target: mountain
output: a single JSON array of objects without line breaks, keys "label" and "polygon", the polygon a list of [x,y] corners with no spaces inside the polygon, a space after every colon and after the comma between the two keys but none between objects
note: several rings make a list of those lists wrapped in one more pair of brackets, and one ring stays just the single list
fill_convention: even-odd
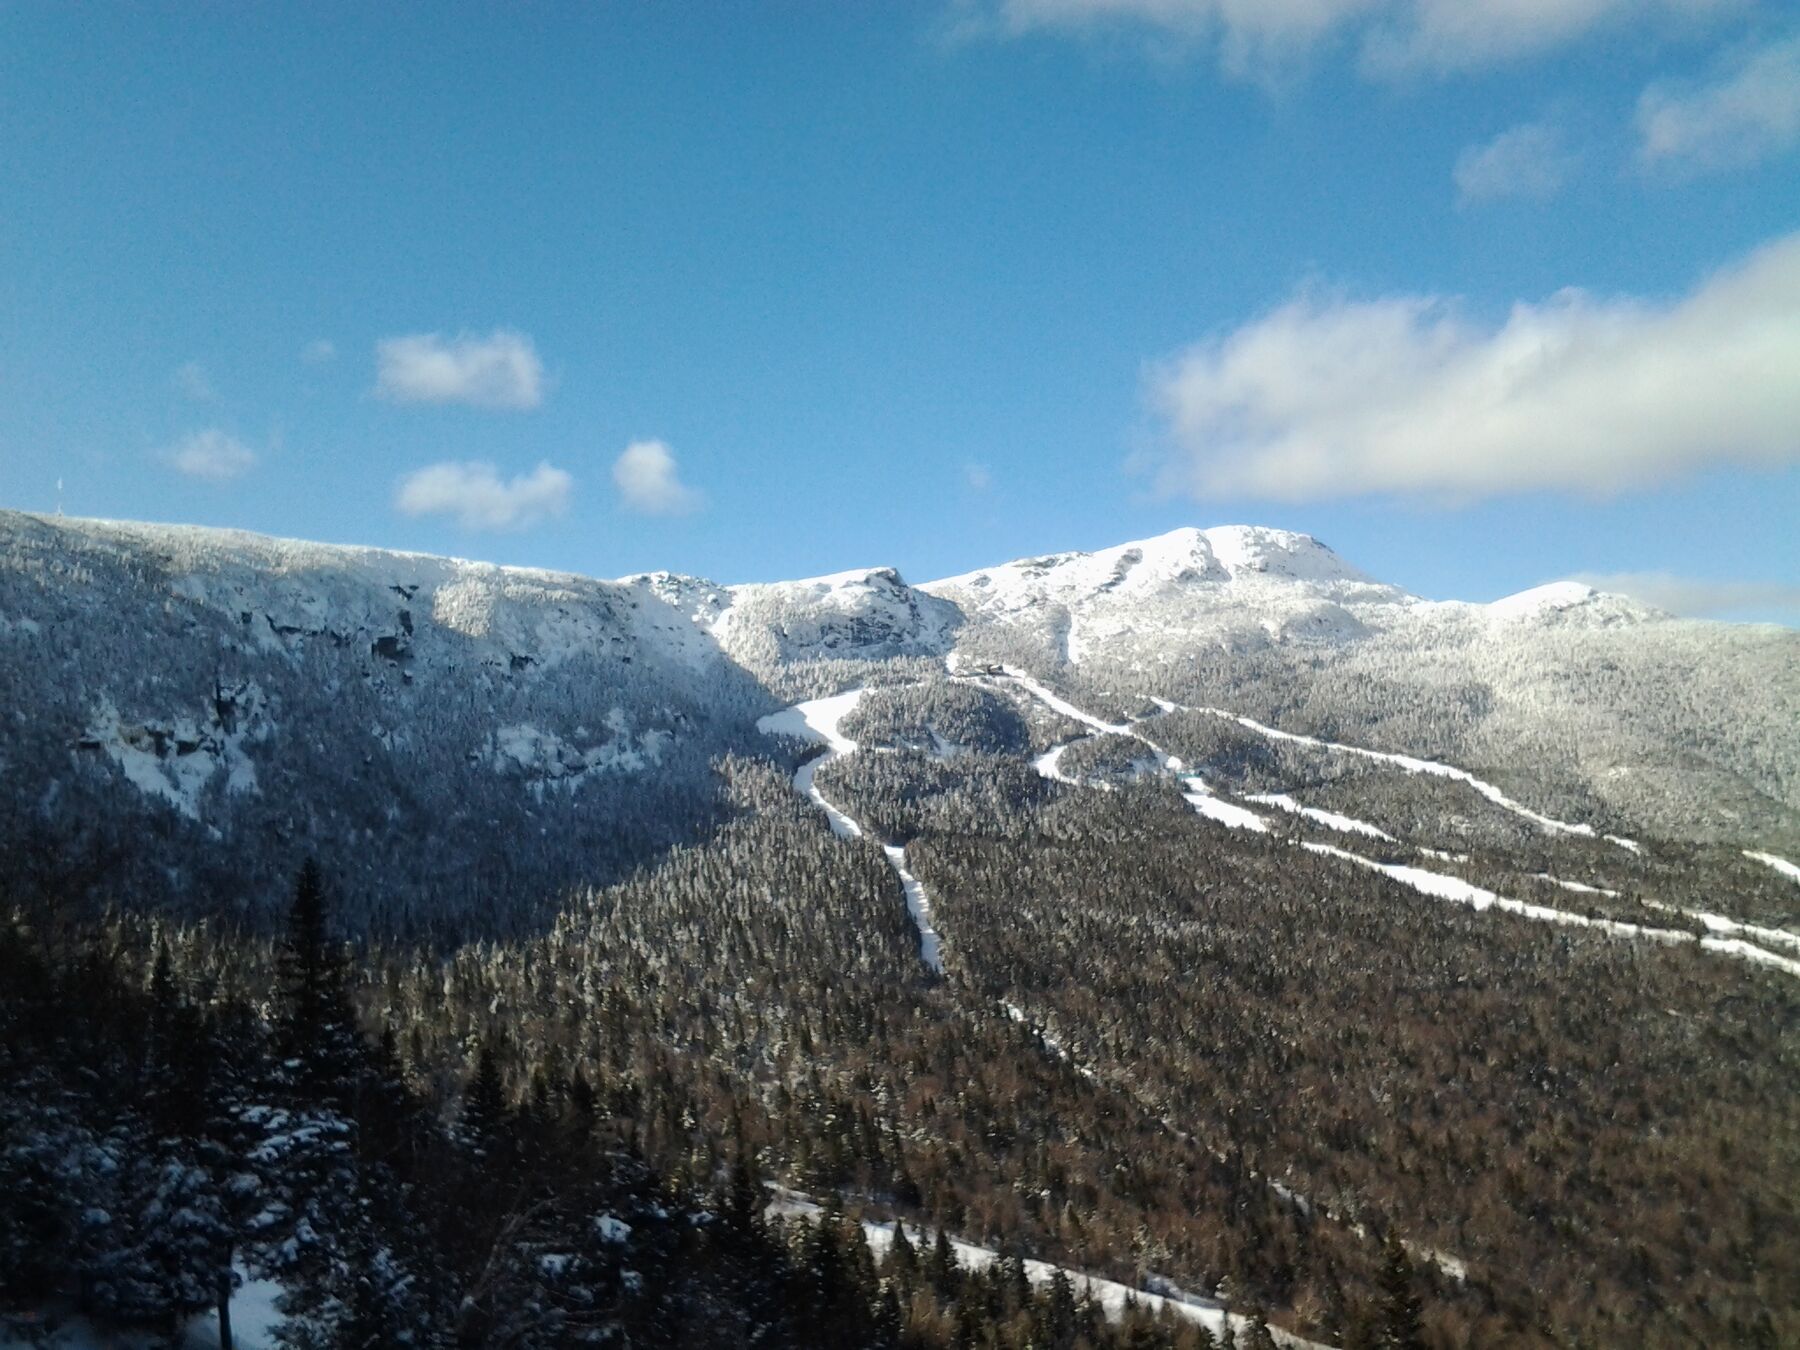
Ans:
[{"label": "mountain", "polygon": [[0,679],[16,730],[0,754],[0,823],[65,870],[125,851],[145,888],[246,904],[303,849],[321,850],[368,892],[406,858],[405,922],[425,925],[614,876],[724,818],[710,766],[723,754],[771,754],[755,720],[791,701],[873,683],[945,679],[944,660],[1010,663],[1079,694],[1221,706],[1292,732],[1467,765],[1540,808],[1612,829],[1791,850],[1800,834],[1800,637],[1785,630],[1688,622],[1566,582],[1487,605],[1427,601],[1371,579],[1310,536],[1253,527],[1188,529],[1098,552],[1050,554],[914,587],[886,567],[797,581],[731,586],[660,572],[615,581],[232,532],[0,514]]},{"label": "mountain", "polygon": [[[622,1326],[702,1344],[1196,1346],[1229,1328],[1246,1344],[1396,1343],[1437,1345],[1780,1344],[1800,1336],[1800,1213],[1799,876],[1800,636],[1780,629],[1689,622],[1568,582],[1485,605],[1430,601],[1377,582],[1307,536],[1242,526],[1182,531],[1101,551],[1029,558],[918,586],[885,567],[738,587],[662,572],[614,581],[227,532],[0,514],[0,1242],[0,1318],[50,1286],[120,1326],[174,1325],[220,1290],[220,1249],[321,1317],[405,1313],[416,1343],[551,1345]],[[294,1030],[336,1008],[330,1037]]]}]

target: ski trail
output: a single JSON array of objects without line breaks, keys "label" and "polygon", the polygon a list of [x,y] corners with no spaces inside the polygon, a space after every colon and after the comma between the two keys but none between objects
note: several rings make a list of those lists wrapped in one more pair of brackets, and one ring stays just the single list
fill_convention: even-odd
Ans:
[{"label": "ski trail", "polygon": [[[1181,705],[1165,699],[1152,697],[1153,701],[1166,712],[1182,711],[1198,713],[1233,721],[1266,737],[1357,756],[1393,765],[1408,772],[1451,779],[1465,784],[1496,805],[1532,822],[1549,833],[1596,837],[1595,829],[1589,824],[1563,821],[1535,811],[1505,794],[1501,789],[1465,770],[1435,761],[1331,741],[1303,734],[1284,731],[1239,714],[1215,707]],[[1608,835],[1605,840],[1635,853],[1640,848],[1632,841]]]},{"label": "ski trail", "polygon": [[[1183,798],[1202,816],[1229,827],[1260,833],[1268,833],[1267,821],[1255,812],[1219,797],[1199,775],[1184,773],[1185,766],[1180,758],[1170,754],[1129,723],[1110,723],[1070,703],[1024,672],[1009,666],[1003,666],[1004,677],[1015,682],[1052,710],[1091,728],[1095,733],[1125,736],[1138,741],[1155,754],[1162,769],[1178,776],[1184,787]],[[1033,767],[1044,777],[1067,783],[1075,781],[1061,771],[1059,764],[1061,756],[1071,742],[1055,748],[1034,760]]]},{"label": "ski trail", "polygon": [[[1164,1292],[1156,1292],[1036,1259],[1023,1260],[1026,1277],[1035,1286],[1047,1285],[1059,1274],[1067,1279],[1076,1297],[1090,1296],[1109,1320],[1118,1321],[1131,1306],[1158,1316],[1166,1309],[1170,1315],[1204,1327],[1215,1336],[1223,1338],[1228,1323],[1241,1344],[1253,1325],[1250,1317],[1229,1311],[1223,1302],[1192,1293],[1153,1277],[1148,1281]],[[764,1209],[767,1215],[802,1217],[816,1222],[824,1207],[809,1195],[775,1186],[776,1198]],[[946,1234],[959,1265],[971,1271],[985,1270],[1002,1259],[1000,1252]],[[884,1256],[891,1247],[900,1221],[861,1220],[864,1239],[876,1256]],[[936,1230],[908,1222],[904,1227],[909,1242],[923,1259],[935,1241]],[[1328,1346],[1305,1339],[1271,1324],[1269,1330],[1277,1344],[1300,1350],[1331,1350]]]},{"label": "ski trail", "polygon": [[1534,920],[1595,929],[1615,935],[1654,941],[1670,945],[1694,943],[1705,949],[1767,966],[1800,978],[1800,961],[1782,956],[1741,938],[1695,937],[1690,933],[1583,915],[1508,898],[1458,878],[1405,865],[1381,863],[1324,843],[1302,842],[1302,847],[1311,852],[1338,858],[1381,873],[1429,897],[1467,905],[1478,911],[1495,908]]},{"label": "ski trail", "polygon": [[1247,795],[1248,801],[1275,806],[1284,811],[1300,815],[1341,833],[1361,834],[1392,843],[1399,843],[1395,837],[1366,822],[1334,812],[1304,805],[1289,795],[1281,793]]},{"label": "ski trail", "polygon": [[1789,861],[1771,853],[1743,849],[1743,856],[1762,863],[1795,881],[1800,883],[1800,867]]},{"label": "ski trail", "polygon": [[[1593,928],[1616,935],[1671,944],[1697,941],[1691,933],[1614,920],[1600,919],[1504,897],[1456,877],[1400,864],[1380,863],[1332,845],[1303,841],[1301,846],[1311,852],[1337,857],[1382,873],[1426,895],[1471,906],[1478,911],[1496,908],[1538,921]],[[1592,827],[1553,820],[1507,798],[1497,789],[1461,769],[1411,757],[1379,752],[1282,731],[1216,708],[1189,708],[1158,698],[1152,700],[1166,711],[1189,711],[1227,718],[1272,737],[1341,751],[1468,783],[1489,799],[1555,832],[1594,836]],[[1655,906],[1697,920],[1715,935],[1698,938],[1700,948],[1800,977],[1800,960],[1783,956],[1748,938],[1800,948],[1800,937],[1774,929],[1759,928],[1717,915]],[[1005,674],[1053,709],[1100,732],[1132,736],[1179,770],[1181,764],[1129,724],[1110,724],[1070,704],[1027,675],[1004,666]],[[1199,775],[1183,776],[1190,790],[1182,795],[1201,814],[1235,827],[1267,832],[1262,818],[1211,793]],[[1746,852],[1746,856],[1791,870],[1800,879],[1800,868],[1777,857]],[[1545,877],[1571,890],[1601,890]],[[1611,841],[1636,853],[1635,843],[1606,836]],[[1372,831],[1374,827],[1342,817],[1343,821]]]},{"label": "ski trail", "polygon": [[[817,773],[830,762],[856,752],[859,744],[842,733],[841,722],[855,710],[866,691],[860,688],[830,697],[807,701],[757,720],[757,729],[765,734],[785,735],[826,745],[826,752],[807,761],[793,776],[794,788],[823,811],[834,834],[846,840],[867,837],[862,825],[824,796],[816,784]],[[943,975],[942,940],[932,921],[930,900],[926,890],[908,868],[904,847],[883,842],[881,848],[900,883],[908,913],[918,933],[920,960],[937,975]]]}]

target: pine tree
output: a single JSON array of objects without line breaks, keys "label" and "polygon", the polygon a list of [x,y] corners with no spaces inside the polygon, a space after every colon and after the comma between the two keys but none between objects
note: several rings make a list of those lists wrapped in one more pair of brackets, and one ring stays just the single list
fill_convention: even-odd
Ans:
[{"label": "pine tree", "polygon": [[504,1150],[508,1137],[507,1129],[509,1113],[497,1058],[491,1045],[485,1041],[478,1052],[475,1067],[464,1092],[462,1127],[471,1146],[484,1155]]},{"label": "pine tree", "polygon": [[307,860],[298,875],[287,927],[277,955],[284,1003],[278,1029],[278,1045],[295,1090],[308,1103],[343,1110],[353,1105],[363,1050],[351,1003],[349,967],[341,947],[331,939],[322,872],[315,861]]},{"label": "pine tree", "polygon": [[1384,1350],[1423,1350],[1422,1303],[1415,1290],[1412,1264],[1395,1228],[1390,1227],[1385,1244],[1379,1282],[1383,1300],[1380,1322],[1380,1344]]}]

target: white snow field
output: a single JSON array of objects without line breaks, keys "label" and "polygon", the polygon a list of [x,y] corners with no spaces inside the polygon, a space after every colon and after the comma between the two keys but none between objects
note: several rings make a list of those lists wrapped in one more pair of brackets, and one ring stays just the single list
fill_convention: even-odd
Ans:
[{"label": "white snow field", "polygon": [[[863,838],[865,832],[859,823],[828,800],[816,786],[816,774],[827,763],[856,752],[859,744],[842,733],[841,722],[857,707],[866,691],[859,688],[833,696],[807,701],[759,719],[757,729],[765,734],[784,735],[827,745],[827,752],[810,760],[795,773],[794,788],[825,812],[833,832],[842,838]],[[920,960],[935,973],[943,974],[942,941],[932,921],[930,900],[925,888],[907,867],[904,847],[883,842],[881,846],[901,885],[908,912],[919,934]]]}]

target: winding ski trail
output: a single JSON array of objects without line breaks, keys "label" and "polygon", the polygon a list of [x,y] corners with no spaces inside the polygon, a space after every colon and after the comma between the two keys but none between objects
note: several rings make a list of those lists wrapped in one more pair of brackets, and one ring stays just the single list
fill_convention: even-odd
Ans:
[{"label": "winding ski trail", "polygon": [[[794,788],[824,812],[833,831],[839,838],[858,839],[867,835],[860,823],[825,797],[816,782],[817,773],[828,763],[856,752],[859,744],[843,734],[840,723],[856,709],[866,691],[860,688],[836,695],[807,701],[759,719],[756,727],[765,734],[785,735],[827,746],[826,752],[805,762],[793,776]],[[942,940],[933,922],[929,894],[908,867],[904,846],[877,841],[900,883],[908,912],[918,933],[920,960],[937,975],[943,974]]]}]

